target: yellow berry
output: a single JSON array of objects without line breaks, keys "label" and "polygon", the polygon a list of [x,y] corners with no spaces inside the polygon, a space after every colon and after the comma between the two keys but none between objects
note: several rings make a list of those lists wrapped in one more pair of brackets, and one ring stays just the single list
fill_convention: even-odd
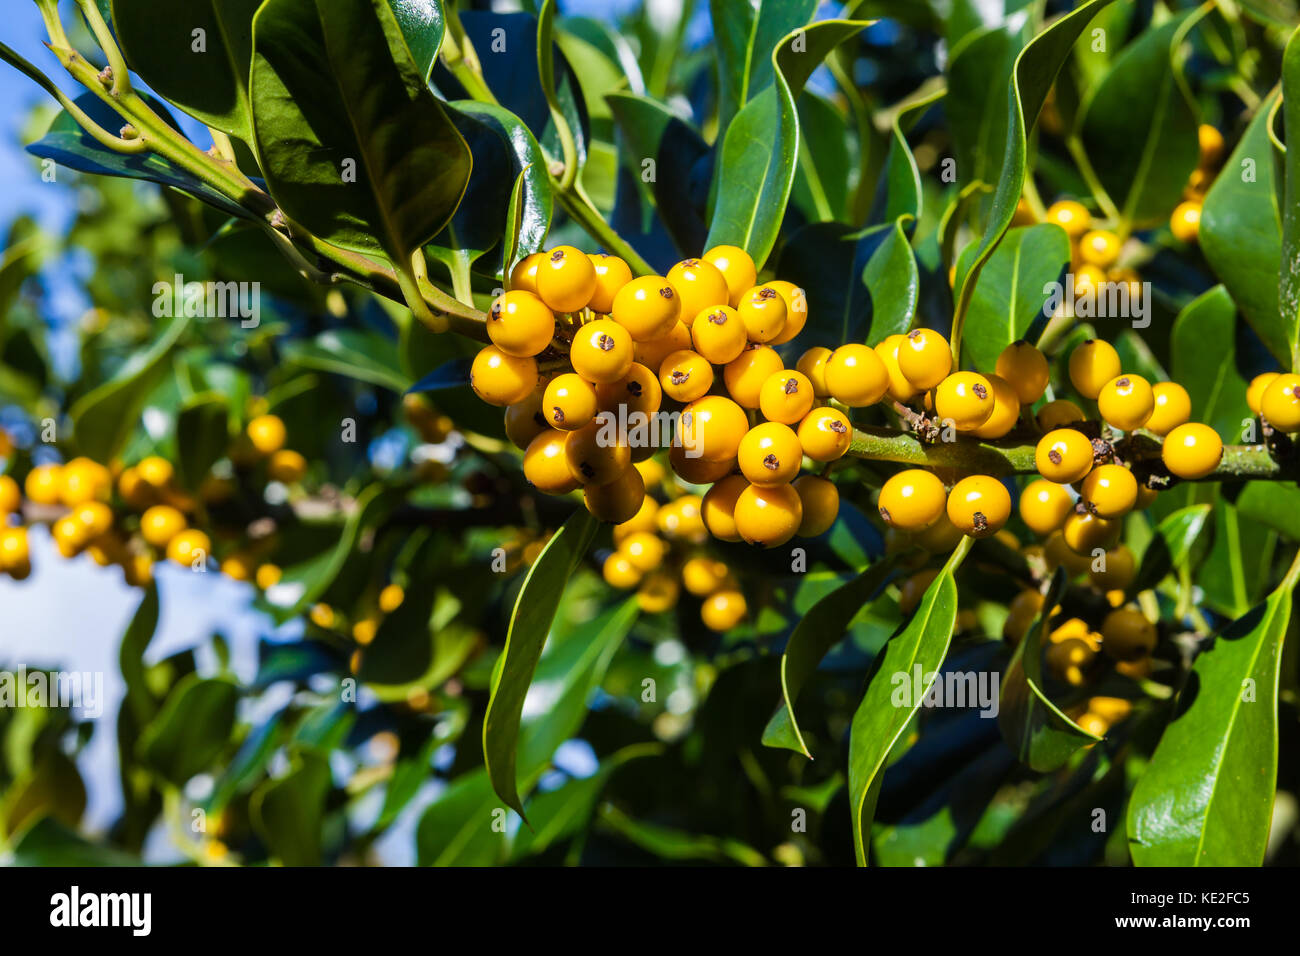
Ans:
[{"label": "yellow berry", "polygon": [[1083,433],[1073,429],[1061,428],[1047,433],[1039,442],[1035,451],[1035,463],[1040,474],[1046,479],[1062,484],[1068,484],[1080,480],[1091,470],[1093,463],[1093,450],[1091,442]]},{"label": "yellow berry", "polygon": [[735,458],[742,439],[748,429],[748,420],[742,408],[735,402],[723,396],[710,395],[693,402],[684,409],[678,424],[678,443],[685,452],[696,452],[685,457],[701,458],[711,462],[724,462]]},{"label": "yellow berry", "polygon": [[812,382],[799,371],[782,370],[770,376],[761,386],[759,407],[764,417],[771,421],[791,425],[803,419],[811,410],[815,399]]},{"label": "yellow berry", "polygon": [[1105,385],[1122,374],[1119,355],[1110,343],[1097,339],[1090,339],[1076,346],[1070,354],[1068,366],[1070,379],[1076,390],[1087,399],[1096,399]]},{"label": "yellow berry", "polygon": [[[284,447],[287,436],[287,430],[282,420],[277,415],[265,414],[253,418],[247,424],[246,433],[253,447],[262,455],[270,455]],[[151,474],[147,464],[142,462],[145,467],[141,472],[142,477],[156,488],[166,484],[166,480],[158,480],[161,473]],[[165,472],[170,479],[170,465]]]},{"label": "yellow berry", "polygon": [[1090,506],[1090,511],[1103,518],[1118,518],[1132,510],[1137,500],[1137,481],[1127,467],[1114,464],[1104,464],[1096,467],[1085,478],[1081,489],[1082,497]]},{"label": "yellow berry", "polygon": [[914,329],[905,335],[903,341],[899,343],[898,356],[900,370],[916,390],[924,391],[935,387],[946,378],[951,370],[952,357],[949,344],[943,336],[931,329]]},{"label": "yellow berry", "polygon": [[785,301],[775,289],[769,286],[763,286],[752,289],[743,295],[736,306],[736,310],[746,329],[747,336],[751,341],[763,343],[771,342],[781,335],[785,327],[787,312]]},{"label": "yellow berry", "polygon": [[610,411],[630,418],[634,413],[639,412],[648,416],[660,410],[663,393],[657,376],[647,367],[638,362],[633,362],[628,371],[623,377],[613,382],[601,383],[595,387],[599,411]]},{"label": "yellow berry", "polygon": [[703,622],[711,631],[722,632],[732,629],[743,620],[747,612],[746,602],[742,594],[737,590],[719,590],[706,598],[701,607],[701,615]]},{"label": "yellow berry", "polygon": [[704,496],[701,510],[704,523],[712,536],[723,541],[737,541],[741,539],[735,522],[735,509],[738,497],[750,485],[742,475],[730,475],[716,482]]},{"label": "yellow berry", "polygon": [[692,331],[680,318],[665,335],[643,342],[634,342],[634,360],[652,370],[657,370],[666,356],[676,351],[692,348]]},{"label": "yellow berry", "polygon": [[1100,517],[1089,513],[1080,513],[1076,512],[1068,516],[1061,529],[1062,540],[1076,554],[1090,556],[1098,549],[1104,550],[1112,545],[1120,532],[1123,525],[1119,521]]},{"label": "yellow berry", "polygon": [[802,522],[802,503],[796,490],[789,484],[769,486],[760,486],[751,484],[737,498],[734,513],[736,529],[742,539],[751,544],[771,548],[785,543],[797,532]]},{"label": "yellow berry", "polygon": [[380,591],[377,601],[380,611],[386,614],[391,613],[401,606],[405,598],[405,591],[399,584],[389,584]]},{"label": "yellow berry", "polygon": [[1080,258],[1086,263],[1105,269],[1110,268],[1118,260],[1121,248],[1120,238],[1114,233],[1106,230],[1094,230],[1086,233],[1079,239],[1078,248]]},{"label": "yellow berry", "polygon": [[526,480],[544,494],[556,495],[565,494],[576,489],[578,485],[568,464],[566,453],[567,433],[549,429],[534,438],[525,451],[523,458],[523,469]]},{"label": "yellow berry", "polygon": [[1249,384],[1246,397],[1248,406],[1252,413],[1258,416],[1261,412],[1262,396],[1269,385],[1280,375],[1276,372],[1266,372],[1254,377]]},{"label": "yellow berry", "polygon": [[812,384],[817,398],[824,398],[829,396],[829,390],[826,384],[825,375],[826,363],[834,353],[828,348],[817,346],[809,349],[802,354],[796,364],[796,369],[808,378]]},{"label": "yellow berry", "polygon": [[623,378],[628,372],[633,362],[634,354],[632,337],[624,327],[612,319],[600,319],[583,325],[577,332],[570,349],[570,361],[576,374],[593,383],[608,383]]},{"label": "yellow berry", "polygon": [[664,360],[659,369],[659,380],[663,393],[675,401],[689,403],[706,395],[712,387],[714,379],[713,369],[708,360],[696,352],[688,350],[682,350],[670,354]]},{"label": "yellow berry", "polygon": [[643,581],[636,595],[638,605],[641,611],[648,614],[663,613],[671,609],[676,603],[679,593],[679,586],[675,577],[662,571],[648,574]]},{"label": "yellow berry", "polygon": [[538,296],[523,290],[514,290],[503,293],[491,304],[486,325],[491,342],[507,355],[518,357],[533,357],[549,347],[555,331],[555,316]]},{"label": "yellow berry", "polygon": [[847,453],[852,441],[852,427],[847,417],[837,409],[829,407],[820,407],[810,411],[799,424],[797,433],[804,455],[817,462],[830,462],[840,458]]},{"label": "yellow berry", "polygon": [[282,578],[282,569],[277,565],[270,563],[266,563],[257,567],[254,577],[256,586],[262,590],[268,590],[278,584]]},{"label": "yellow berry", "polygon": [[1210,474],[1218,467],[1223,455],[1223,444],[1218,434],[1209,426],[1198,423],[1188,423],[1176,427],[1166,436],[1162,448],[1162,460],[1171,473],[1181,478],[1191,480],[1202,478]]},{"label": "yellow berry", "polygon": [[1046,358],[1039,349],[1024,339],[1009,344],[999,355],[995,367],[995,373],[1013,386],[1022,405],[1031,405],[1041,398],[1049,381],[1049,366]]},{"label": "yellow berry", "polygon": [[519,261],[511,272],[510,283],[510,288],[523,290],[535,294],[537,293],[537,276],[539,267],[546,257],[546,253],[538,252],[529,255]]},{"label": "yellow berry", "polygon": [[555,377],[546,385],[541,403],[541,414],[546,423],[552,427],[564,431],[573,431],[589,424],[597,412],[598,398],[596,387],[576,373],[565,373]]},{"label": "yellow berry", "polygon": [[765,284],[765,287],[774,289],[781,295],[786,307],[786,320],[783,330],[773,342],[778,345],[790,342],[804,329],[808,315],[808,304],[805,290],[785,280],[774,280]]},{"label": "yellow berry", "polygon": [[699,597],[704,597],[720,589],[727,580],[727,568],[724,562],[702,557],[688,559],[682,567],[682,584],[689,593]]},{"label": "yellow berry", "polygon": [[1019,501],[1019,513],[1025,524],[1036,534],[1047,535],[1060,528],[1068,516],[1074,509],[1074,502],[1064,485],[1042,479],[1036,479],[1028,484],[1022,492]]},{"label": "yellow berry", "polygon": [[648,494],[643,500],[638,512],[631,518],[615,526],[612,532],[613,539],[616,546],[638,532],[653,532],[656,527],[656,514],[658,510],[658,503]]},{"label": "yellow berry", "polygon": [[28,474],[24,483],[24,492],[27,499],[35,505],[54,505],[59,503],[61,498],[61,466],[56,463],[36,466]]},{"label": "yellow berry", "polygon": [[606,558],[602,566],[602,575],[607,583],[612,587],[622,590],[628,590],[639,585],[643,573],[635,567],[626,554],[619,551],[614,551]]},{"label": "yellow berry", "polygon": [[701,258],[716,267],[724,277],[728,290],[728,303],[734,307],[738,304],[743,294],[754,286],[757,276],[757,270],[752,258],[743,249],[729,245],[722,245],[711,248]]},{"label": "yellow berry", "polygon": [[802,510],[802,518],[797,534],[801,537],[815,537],[829,530],[837,518],[839,509],[839,493],[834,483],[825,478],[812,475],[804,475],[793,481],[793,486],[800,499]]},{"label": "yellow berry", "polygon": [[738,450],[738,463],[744,476],[754,485],[771,486],[788,484],[799,473],[802,459],[802,450],[796,434],[789,426],[776,422],[765,422],[749,430],[741,440]]},{"label": "yellow berry", "polygon": [[652,532],[645,531],[634,534],[625,539],[618,548],[639,571],[648,572],[656,570],[662,563],[667,548],[663,540]]},{"label": "yellow berry", "polygon": [[1157,382],[1152,388],[1154,405],[1153,411],[1143,427],[1160,436],[1166,435],[1176,427],[1187,422],[1191,414],[1191,401],[1187,390],[1176,382]]},{"label": "yellow berry", "polygon": [[633,340],[639,342],[650,341],[668,334],[678,320],[689,321],[688,316],[682,312],[682,304],[673,285],[664,277],[651,275],[633,279],[622,287],[615,296],[610,316],[613,320],[627,330]]},{"label": "yellow berry", "polygon": [[568,313],[576,312],[586,307],[595,292],[597,283],[595,269],[590,259],[579,250],[571,246],[558,246],[545,254],[545,258],[538,265],[536,282],[537,294],[548,307],[555,312]]},{"label": "yellow berry", "polygon": [[985,377],[976,373],[963,371],[950,374],[936,387],[934,395],[934,409],[941,422],[951,422],[958,431],[972,431],[985,423],[993,412],[995,402],[992,387]]},{"label": "yellow berry", "polygon": [[902,531],[918,531],[932,524],[945,510],[947,496],[942,481],[931,472],[921,469],[907,469],[890,477],[881,488],[878,504],[880,515],[887,524]]},{"label": "yellow berry", "polygon": [[1194,201],[1184,201],[1175,208],[1170,220],[1170,229],[1175,238],[1184,243],[1190,244],[1198,241],[1202,206],[1200,202]]},{"label": "yellow berry", "polygon": [[166,550],[168,558],[178,564],[193,568],[205,562],[211,548],[210,540],[204,532],[191,528],[178,533],[168,544]]},{"label": "yellow berry", "polygon": [[281,449],[270,456],[267,465],[267,474],[272,480],[287,484],[293,484],[302,480],[308,470],[308,464],[305,458],[299,452],[287,449]]},{"label": "yellow berry", "polygon": [[616,480],[603,484],[588,484],[583,487],[584,502],[590,513],[600,521],[615,524],[624,522],[636,515],[645,496],[644,482],[638,470],[628,467]]},{"label": "yellow berry", "polygon": [[1109,613],[1102,623],[1102,648],[1106,654],[1115,660],[1129,662],[1150,656],[1157,644],[1158,637],[1155,625],[1139,611],[1129,608],[1119,608]]},{"label": "yellow berry", "polygon": [[711,311],[719,306],[727,306],[730,300],[730,293],[724,274],[712,263],[701,259],[691,258],[678,263],[669,270],[666,278],[677,293],[680,303],[680,318],[690,327],[701,312],[707,310]]},{"label": "yellow berry", "polygon": [[538,371],[535,359],[509,356],[494,345],[489,345],[479,351],[472,363],[470,377],[470,384],[477,395],[488,404],[505,406],[521,402],[534,391],[538,383]]},{"label": "yellow berry", "polygon": [[889,386],[889,378],[885,365],[871,347],[862,344],[852,343],[837,348],[826,362],[826,385],[832,397],[850,407],[864,407],[874,404],[883,398]]},{"label": "yellow berry", "polygon": [[170,505],[156,505],[145,511],[141,518],[140,525],[140,533],[148,543],[156,547],[165,548],[172,539],[186,528],[187,524],[185,517],[180,511]]},{"label": "yellow berry", "polygon": [[692,342],[696,351],[713,364],[724,365],[738,358],[745,349],[747,341],[747,334],[743,321],[735,310],[724,304],[702,310],[696,315],[690,328]]},{"label": "yellow berry", "polygon": [[617,480],[631,465],[631,451],[627,445],[614,440],[615,423],[611,412],[602,412],[581,429],[570,432],[565,442],[565,457],[575,480],[582,484],[604,485]]},{"label": "yellow berry", "polygon": [[0,475],[0,526],[2,526],[4,516],[19,510],[22,502],[22,493],[16,481],[10,475]]},{"label": "yellow berry", "polygon": [[1086,421],[1086,416],[1080,408],[1069,400],[1060,399],[1045,404],[1036,415],[1037,424],[1042,431],[1047,432]]},{"label": "yellow berry", "polygon": [[1075,201],[1069,200],[1063,200],[1052,204],[1046,211],[1046,221],[1062,227],[1072,241],[1077,241],[1091,226],[1091,215],[1083,205]]},{"label": "yellow berry", "polygon": [[885,366],[888,379],[887,395],[893,400],[899,402],[907,402],[916,394],[917,390],[903,373],[899,364],[899,347],[907,340],[904,334],[895,334],[889,336],[875,346],[874,350]]},{"label": "yellow berry", "polygon": [[770,346],[754,345],[747,348],[735,359],[724,367],[723,373],[724,383],[732,398],[744,408],[759,408],[761,385],[773,374],[783,369],[784,365],[779,355]]},{"label": "yellow berry", "polygon": [[1021,404],[1015,389],[1009,382],[997,375],[984,376],[992,389],[994,404],[993,411],[982,425],[972,430],[974,436],[986,439],[1002,438],[1014,429],[1019,420]]},{"label": "yellow berry", "polygon": [[627,263],[619,257],[603,253],[588,255],[596,275],[596,285],[588,305],[593,312],[607,314],[612,311],[614,299],[619,290],[632,280],[632,273]]},{"label": "yellow berry", "polygon": [[975,475],[964,478],[957,483],[949,494],[946,507],[948,519],[966,535],[977,538],[988,537],[998,532],[1009,518],[1011,510],[1010,494],[999,479],[983,475]]},{"label": "yellow berry", "polygon": [[[1261,396],[1259,414],[1270,426],[1288,434],[1300,431],[1300,375],[1287,373],[1278,375],[1266,385]],[[32,498],[30,489],[27,497]]]},{"label": "yellow berry", "polygon": [[1154,409],[1154,393],[1152,387],[1143,377],[1130,373],[1126,373],[1115,378],[1105,384],[1097,397],[1099,411],[1106,422],[1120,431],[1132,431],[1142,427],[1150,417]]}]

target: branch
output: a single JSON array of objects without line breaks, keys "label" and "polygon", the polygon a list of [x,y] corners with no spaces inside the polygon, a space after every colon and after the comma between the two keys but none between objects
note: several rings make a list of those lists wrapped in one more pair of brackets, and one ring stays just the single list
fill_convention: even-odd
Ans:
[{"label": "branch", "polygon": [[[951,468],[960,472],[1007,476],[1038,473],[1035,463],[1035,443],[1018,439],[986,441],[960,437],[955,441],[926,443],[913,433],[883,428],[855,428],[848,455],[862,459],[888,461],[933,468]],[[1197,481],[1294,480],[1300,477],[1300,463],[1282,452],[1283,448],[1256,444],[1225,446],[1222,460],[1217,470]],[[1159,440],[1141,433],[1116,442],[1115,451],[1129,466],[1143,484],[1150,478],[1150,487],[1164,487],[1182,480],[1170,475],[1161,462]]]}]

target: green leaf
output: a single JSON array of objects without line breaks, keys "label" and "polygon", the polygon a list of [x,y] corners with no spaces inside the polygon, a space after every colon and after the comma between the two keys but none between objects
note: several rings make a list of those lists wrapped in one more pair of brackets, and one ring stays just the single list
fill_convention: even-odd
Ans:
[{"label": "green leaf", "polygon": [[322,833],[325,805],[331,786],[330,768],[326,756],[309,751],[301,751],[291,760],[291,769],[284,777],[267,781],[251,795],[249,807],[252,823],[273,856],[286,866],[319,866],[322,861]]},{"label": "green leaf", "polygon": [[1078,37],[1096,14],[1114,0],[1092,0],[1055,21],[1027,44],[1016,58],[1008,99],[1010,119],[987,227],[966,269],[958,271],[953,335],[955,350],[959,353],[963,322],[980,272],[1013,220],[1022,193],[1026,171],[1027,133],[1033,126],[1059,71]]},{"label": "green leaf", "polygon": [[1247,320],[1277,360],[1287,366],[1291,361],[1289,330],[1279,311],[1279,277],[1277,264],[1283,261],[1279,204],[1268,132],[1268,119],[1277,96],[1270,96],[1261,103],[1249,126],[1204,199],[1198,241],[1203,254]]},{"label": "green leaf", "polygon": [[[775,243],[794,181],[800,136],[795,102],[810,74],[831,50],[866,26],[865,22],[823,20],[784,37],[771,52],[776,82],[749,102],[727,126],[714,183],[717,199],[705,247],[729,244],[745,249],[761,269]],[[801,50],[792,48],[797,40]]]},{"label": "green leaf", "polygon": [[1120,209],[1124,221],[1140,227],[1163,223],[1181,200],[1183,187],[1198,163],[1197,119],[1176,80],[1173,62],[1173,46],[1185,33],[1186,16],[1178,16],[1144,33],[1120,52],[1107,74],[1085,104],[1081,124],[1081,136],[1085,151],[1098,179]]},{"label": "green leaf", "polygon": [[[255,18],[251,93],[258,152],[270,191],[287,215],[326,241],[367,254],[383,253],[401,270],[413,252],[447,226],[468,184],[472,161],[469,150],[420,74],[386,0],[266,0]],[[356,181],[345,181],[345,166],[351,160]]]},{"label": "green leaf", "polygon": [[176,430],[177,450],[177,470],[182,487],[195,492],[214,463],[224,456],[229,445],[229,414],[225,397],[213,393],[203,393],[188,400],[178,413]]},{"label": "green leaf", "polygon": [[[191,195],[231,216],[249,218],[249,212],[188,171],[153,152],[126,154],[116,152],[94,139],[64,110],[57,115],[44,137],[27,147],[28,152],[40,158],[49,159],[70,169],[90,174],[147,181],[174,188]],[[88,92],[75,99],[76,105],[102,127],[112,130],[121,129],[121,117],[94,94]],[[174,125],[170,114],[158,100],[146,95],[145,102],[165,120]]]},{"label": "green leaf", "polygon": [[1263,481],[1251,481],[1246,484],[1236,503],[1237,508],[1242,516],[1252,519],[1272,528],[1293,542],[1300,542],[1300,488],[1293,482]]},{"label": "green leaf", "polygon": [[1187,683],[1179,693],[1176,712],[1132,793],[1127,820],[1129,847],[1137,866],[1261,866],[1272,816],[1279,758],[1277,699],[1280,660],[1289,622],[1299,562],[1267,600],[1221,633],[1197,656]]},{"label": "green leaf", "polygon": [[1287,137],[1292,143],[1285,156],[1285,199],[1283,205],[1281,250],[1282,254],[1279,293],[1280,327],[1290,351],[1284,356],[1279,356],[1284,366],[1294,371],[1300,368],[1300,148],[1296,148],[1300,126],[1300,31],[1293,32],[1285,47],[1282,66],[1282,111]]},{"label": "green leaf", "polygon": [[758,94],[772,85],[774,76],[767,54],[780,39],[810,21],[817,7],[816,0],[710,0],[709,4],[717,62],[718,88],[718,128],[725,129],[735,114]]},{"label": "green leaf", "polygon": [[118,454],[138,425],[141,413],[150,394],[165,374],[169,354],[189,324],[189,319],[182,314],[176,316],[147,350],[131,357],[111,380],[90,391],[75,402],[69,412],[78,447],[82,454],[100,461],[109,461]]},{"label": "green leaf", "polygon": [[847,119],[842,110],[829,100],[807,90],[797,101],[801,137],[798,162],[792,196],[795,203],[809,221],[824,221],[847,220],[850,172],[853,167]]},{"label": "green leaf", "polygon": [[11,865],[21,867],[97,867],[119,866],[140,867],[143,863],[138,857],[90,842],[48,816],[32,827],[14,849]]},{"label": "green leaf", "polygon": [[281,623],[304,612],[317,601],[338,575],[352,553],[360,534],[380,521],[387,514],[393,503],[393,495],[385,494],[383,484],[376,482],[359,493],[335,541],[330,546],[313,557],[284,568],[280,582],[267,594],[273,617]]},{"label": "green leaf", "polygon": [[1060,226],[1046,223],[1009,230],[986,264],[977,281],[966,318],[964,341],[970,366],[981,369],[992,369],[1005,346],[1027,336],[1036,319],[1042,317],[1044,305],[1050,296],[1044,287],[1058,280],[1071,259],[1069,238]]},{"label": "green leaf", "polygon": [[735,839],[688,832],[680,829],[633,819],[611,805],[602,810],[600,820],[636,846],[663,859],[675,861],[693,860],[720,863],[737,863],[745,866],[760,867],[767,865],[766,859],[756,849]]},{"label": "green leaf", "polygon": [[159,713],[143,730],[137,747],[141,762],[175,786],[181,786],[196,774],[208,768],[227,745],[234,727],[239,689],[227,680],[203,679],[196,674],[188,674],[171,692]]},{"label": "green leaf", "polygon": [[75,763],[60,750],[52,748],[37,757],[33,765],[10,784],[0,803],[0,835],[11,841],[41,819],[51,818],[74,829],[80,821],[86,806],[86,789]]},{"label": "green leaf", "polygon": [[287,342],[284,351],[286,360],[304,367],[341,375],[402,393],[412,384],[400,368],[397,344],[379,333],[352,328],[329,329],[310,340]]},{"label": "green leaf", "polygon": [[[849,782],[851,818],[855,853],[859,866],[868,864],[867,844],[884,766],[889,753],[920,706],[946,656],[953,631],[957,609],[957,590],[953,575],[969,551],[972,539],[965,537],[926,591],[912,616],[877,656],[863,697],[853,717],[849,742]],[[906,680],[910,688],[915,667],[920,669],[923,686],[904,703],[896,703],[898,680]]]},{"label": "green leaf", "polygon": [[1000,699],[998,721],[1004,738],[1019,760],[1038,772],[1050,772],[1062,767],[1079,748],[1096,743],[1101,739],[1079,727],[1053,704],[1042,689],[1041,659],[1043,638],[1052,609],[1058,606],[1068,586],[1068,577],[1063,569],[1057,568],[1043,604],[1043,610],[1020,644],[1004,678]]},{"label": "green leaf", "polygon": [[893,334],[906,332],[911,328],[915,316],[919,290],[920,279],[915,257],[900,220],[887,227],[886,238],[871,255],[862,271],[862,282],[870,294],[872,312],[870,329],[865,341],[872,346]]},{"label": "green leaf", "polygon": [[587,511],[581,510],[574,513],[548,542],[530,569],[517,597],[498,671],[494,676],[483,731],[484,759],[493,788],[508,806],[524,817],[516,776],[517,746],[524,700],[538,663],[567,581],[582,560],[595,534],[597,522]]},{"label": "green leaf", "polygon": [[804,685],[813,675],[824,656],[840,640],[859,611],[883,589],[895,572],[895,562],[886,558],[867,568],[859,575],[816,602],[800,619],[789,639],[781,660],[781,676],[783,700],[763,732],[762,742],[765,746],[788,749],[812,758],[795,715],[794,705]]},{"label": "green leaf", "polygon": [[1236,347],[1237,328],[1236,307],[1224,286],[1219,284],[1188,304],[1177,316],[1171,334],[1171,377],[1174,382],[1195,383],[1188,390],[1191,400],[1191,420],[1209,425],[1227,441],[1240,434],[1243,420],[1253,417],[1246,402],[1247,383],[1237,370]]},{"label": "green leaf", "polygon": [[262,0],[175,0],[161,5],[151,0],[111,0],[113,28],[130,68],[161,96],[207,125],[252,146],[252,123],[247,90],[252,52],[252,21]]},{"label": "green leaf", "polygon": [[1172,569],[1195,569],[1209,549],[1213,528],[1212,517],[1213,507],[1209,504],[1196,504],[1176,511],[1161,520],[1142,558],[1138,572],[1128,591],[1133,594],[1155,587]]},{"label": "green leaf", "polygon": [[440,0],[387,0],[409,49],[417,70],[428,84],[445,34],[445,20]]}]

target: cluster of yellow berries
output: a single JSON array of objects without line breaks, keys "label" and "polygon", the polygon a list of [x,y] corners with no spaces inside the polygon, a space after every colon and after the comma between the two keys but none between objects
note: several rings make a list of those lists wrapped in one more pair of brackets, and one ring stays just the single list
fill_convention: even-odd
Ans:
[{"label": "cluster of yellow berries", "polygon": [[[742,249],[721,245],[677,264],[664,276],[634,277],[623,259],[562,246],[524,258],[512,271],[509,289],[492,304],[486,327],[492,342],[473,361],[470,384],[484,401],[506,407],[505,433],[523,451],[524,475],[534,487],[547,494],[568,494],[581,488],[587,508],[600,520],[617,524],[630,520],[645,503],[645,482],[633,464],[647,460],[661,445],[670,445],[669,464],[689,484],[712,485],[701,508],[706,527],[716,538],[774,547],[796,535],[815,536],[829,529],[838,512],[838,493],[829,479],[800,473],[804,458],[825,464],[847,453],[853,432],[846,414],[823,403],[831,395],[851,405],[871,404],[885,394],[884,368],[863,387],[862,361],[878,361],[871,347],[860,345],[809,351],[791,371],[773,347],[794,340],[808,320],[804,291],[780,279],[757,285],[756,265]],[[543,375],[537,357],[548,351],[573,370]],[[630,440],[639,420],[647,441]],[[670,427],[656,426],[660,412],[669,412]]]},{"label": "cluster of yellow berries", "polygon": [[[103,464],[81,456],[65,462],[38,465],[29,470],[21,487],[11,475],[0,476],[0,569],[16,579],[26,579],[31,570],[27,527],[22,523],[24,498],[29,505],[53,513],[36,515],[36,520],[49,520],[51,536],[60,554],[67,559],[86,553],[100,566],[120,565],[129,586],[144,586],[152,580],[154,563],[162,556],[190,569],[205,568],[212,553],[212,542],[207,532],[191,526],[191,517],[199,508],[195,497],[176,485],[174,467],[167,459],[152,454],[129,466]],[[285,448],[286,428],[275,415],[261,415],[252,419],[230,454],[242,461],[265,459],[268,478],[288,483],[300,481],[307,469],[303,455]],[[237,580],[254,580],[265,590],[279,581],[281,571],[273,565],[257,565],[249,554],[237,551],[220,564],[222,572]],[[218,503],[232,492],[230,480],[208,475],[201,486],[200,497],[208,503]]]},{"label": "cluster of yellow berries", "polygon": [[[709,535],[703,517],[704,499],[698,495],[683,492],[664,483],[672,499],[661,505],[649,492],[634,517],[613,527],[614,550],[603,560],[602,573],[607,583],[620,590],[637,589],[637,602],[645,613],[659,613],[675,607],[681,588],[701,600],[701,619],[709,629],[721,632],[739,625],[748,611],[745,598],[726,564],[702,550]],[[664,478],[663,469],[654,459],[635,465],[650,489]]]},{"label": "cluster of yellow berries", "polygon": [[1205,195],[1209,189],[1222,159],[1225,145],[1222,134],[1213,125],[1203,124],[1198,128],[1200,156],[1197,168],[1192,172],[1184,189],[1183,202],[1176,207],[1170,218],[1170,230],[1174,237],[1184,243],[1195,243],[1198,239],[1202,207]]},{"label": "cluster of yellow berries", "polygon": [[390,581],[375,595],[370,609],[353,621],[349,627],[341,614],[329,604],[321,602],[314,604],[308,614],[310,621],[318,628],[333,633],[346,629],[357,646],[352,665],[353,673],[360,669],[360,649],[372,643],[385,616],[397,610],[405,602],[406,593],[402,585]]}]

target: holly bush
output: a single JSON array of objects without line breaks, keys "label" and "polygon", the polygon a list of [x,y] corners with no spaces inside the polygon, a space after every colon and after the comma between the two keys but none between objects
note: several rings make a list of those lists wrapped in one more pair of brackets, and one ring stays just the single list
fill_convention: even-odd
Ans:
[{"label": "holly bush", "polygon": [[[53,189],[74,179],[83,199],[66,236],[13,222],[0,272],[1,564],[11,594],[40,585],[43,562],[92,561],[142,594],[119,650],[123,699],[116,720],[123,811],[108,833],[77,832],[87,798],[77,759],[98,728],[70,707],[2,708],[0,847],[22,862],[130,862],[159,828],[194,862],[311,864],[378,861],[396,839],[419,864],[579,863],[1252,865],[1296,860],[1297,690],[1291,603],[1300,567],[1296,434],[1300,429],[1300,154],[1284,145],[1300,101],[1296,5],[1283,2],[710,0],[582,16],[551,0],[507,6],[432,0],[37,0],[53,57],[83,92],[73,97],[7,45],[0,54],[63,107],[27,147]],[[240,666],[226,634],[168,657],[149,651],[163,608],[183,575],[249,595],[265,621],[253,668]],[[72,329],[74,368],[58,360],[41,276],[73,251],[92,310]]]}]

